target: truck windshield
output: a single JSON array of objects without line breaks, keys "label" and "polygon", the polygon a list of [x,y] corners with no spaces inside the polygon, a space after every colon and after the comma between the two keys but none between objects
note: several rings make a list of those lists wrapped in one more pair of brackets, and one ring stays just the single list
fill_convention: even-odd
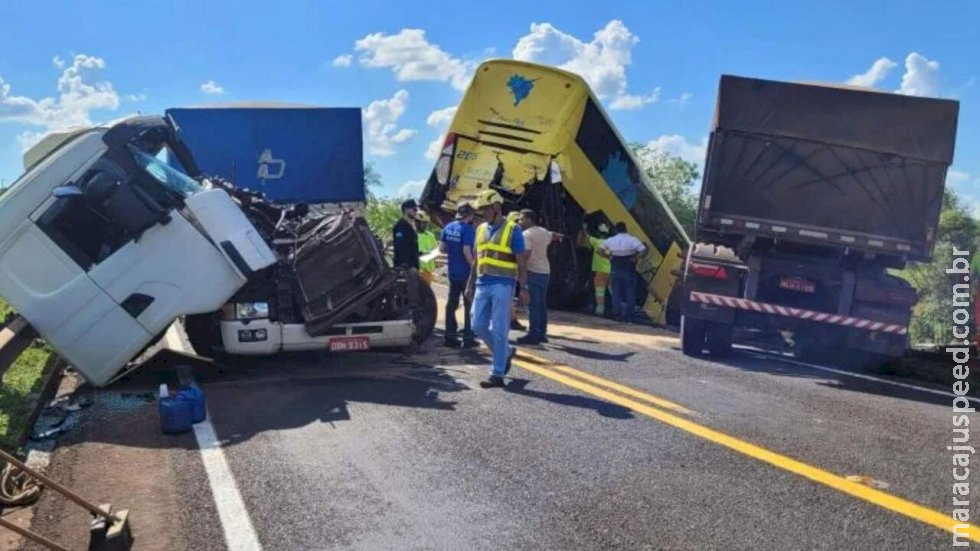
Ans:
[{"label": "truck windshield", "polygon": [[203,188],[199,183],[176,168],[169,165],[163,161],[135,147],[129,146],[135,159],[154,179],[170,190],[186,198],[203,190]]}]

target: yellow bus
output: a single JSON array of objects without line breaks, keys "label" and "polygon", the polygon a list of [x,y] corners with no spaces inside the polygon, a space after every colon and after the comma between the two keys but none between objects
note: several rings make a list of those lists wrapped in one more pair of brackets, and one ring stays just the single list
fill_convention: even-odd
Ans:
[{"label": "yellow bus", "polygon": [[457,204],[474,199],[482,190],[495,189],[506,199],[505,211],[530,207],[538,213],[543,227],[569,236],[549,249],[552,272],[549,304],[573,309],[588,301],[592,252],[575,239],[584,226],[591,233],[603,225],[612,228],[616,222],[625,222],[630,233],[644,241],[649,251],[636,266],[643,280],[642,306],[653,322],[664,323],[667,313],[666,305],[677,278],[674,274],[682,264],[680,252],[688,247],[689,239],[645,174],[585,81],[576,74],[545,66],[510,60],[490,60],[480,65],[450,125],[441,153],[421,197],[423,208],[442,224],[451,220]]}]

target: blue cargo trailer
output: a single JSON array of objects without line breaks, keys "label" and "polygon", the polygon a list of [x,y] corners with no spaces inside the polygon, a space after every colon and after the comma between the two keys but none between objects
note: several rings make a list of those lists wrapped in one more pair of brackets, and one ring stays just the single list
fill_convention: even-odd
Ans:
[{"label": "blue cargo trailer", "polygon": [[199,167],[204,173],[225,178],[240,188],[263,192],[268,200],[278,203],[324,203],[363,202],[365,198],[361,112],[359,108],[329,108],[287,104],[248,103],[168,109],[166,113],[178,129],[179,135],[193,153]]}]

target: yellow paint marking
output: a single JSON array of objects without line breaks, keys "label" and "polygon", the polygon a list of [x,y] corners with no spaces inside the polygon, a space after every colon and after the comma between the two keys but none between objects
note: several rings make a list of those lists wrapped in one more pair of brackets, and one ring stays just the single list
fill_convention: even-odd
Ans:
[{"label": "yellow paint marking", "polygon": [[638,390],[592,374],[563,365],[555,363],[549,360],[528,353],[520,349],[516,357],[537,363],[541,366],[560,371],[572,376],[638,399],[642,400],[662,408],[689,415],[693,412],[681,405],[662,398],[657,397]]},{"label": "yellow paint marking", "polygon": [[[515,359],[513,363],[523,369],[645,415],[669,425],[763,462],[902,515],[952,533],[955,525],[961,524],[948,515],[860,483],[744,441],[707,427],[570,377],[554,371],[552,366],[546,367]],[[980,528],[969,524],[966,530],[961,530],[959,534],[968,533],[971,540],[980,542]]]}]

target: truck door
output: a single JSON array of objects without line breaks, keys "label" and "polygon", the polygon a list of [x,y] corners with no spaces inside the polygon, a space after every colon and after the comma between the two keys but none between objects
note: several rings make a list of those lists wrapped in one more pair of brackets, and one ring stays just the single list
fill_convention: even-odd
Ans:
[{"label": "truck door", "polygon": [[48,199],[20,228],[0,257],[5,281],[4,293],[26,319],[70,362],[95,384],[103,384],[112,377],[119,368],[149,342],[152,335],[96,284],[89,276],[89,272],[105,261],[119,247],[121,235],[119,226],[93,209],[80,208],[79,196]]}]

